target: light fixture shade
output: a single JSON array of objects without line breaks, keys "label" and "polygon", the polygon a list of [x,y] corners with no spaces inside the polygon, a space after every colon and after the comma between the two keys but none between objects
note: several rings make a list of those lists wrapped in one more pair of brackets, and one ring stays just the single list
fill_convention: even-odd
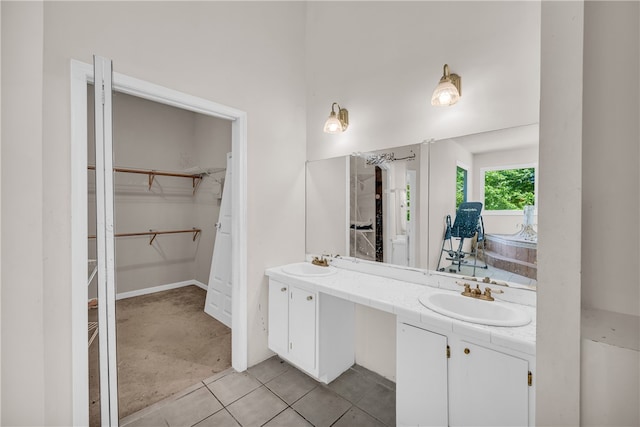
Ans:
[{"label": "light fixture shade", "polygon": [[[349,124],[349,120],[348,111],[345,109],[340,107],[337,103],[333,103],[331,113],[326,121],[323,129],[325,133],[334,134],[340,133],[345,131]],[[339,112],[334,111],[336,106]]]},{"label": "light fixture shade", "polygon": [[330,116],[327,119],[324,125],[324,133],[335,134],[343,132],[342,125],[335,112],[331,112]]},{"label": "light fixture shade", "polygon": [[461,95],[461,79],[459,75],[450,73],[448,64],[445,64],[443,68],[443,75],[432,95],[431,104],[434,106],[449,106],[457,103]]},{"label": "light fixture shade", "polygon": [[449,106],[455,104],[460,99],[460,95],[457,88],[449,81],[441,81],[438,85],[434,91],[432,96],[431,103],[434,106]]}]

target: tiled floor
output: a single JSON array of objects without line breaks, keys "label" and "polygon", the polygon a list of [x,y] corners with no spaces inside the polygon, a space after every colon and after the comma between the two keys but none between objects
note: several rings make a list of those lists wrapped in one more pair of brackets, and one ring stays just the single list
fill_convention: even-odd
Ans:
[{"label": "tiled floor", "polygon": [[327,386],[320,383],[275,356],[253,367],[242,373],[238,373],[232,369],[222,372],[168,399],[121,420],[122,427],[160,426],[235,427],[266,426],[311,426],[322,427],[395,426],[395,384],[364,368],[355,365]]}]

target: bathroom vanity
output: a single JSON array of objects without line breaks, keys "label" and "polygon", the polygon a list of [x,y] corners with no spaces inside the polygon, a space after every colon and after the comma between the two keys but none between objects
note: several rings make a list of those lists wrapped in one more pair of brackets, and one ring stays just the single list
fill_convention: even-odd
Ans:
[{"label": "bathroom vanity", "polygon": [[531,319],[526,325],[513,327],[492,326],[464,321],[441,314],[426,307],[419,300],[434,293],[459,296],[461,289],[455,278],[428,274],[424,271],[378,266],[347,260],[334,260],[333,267],[314,269],[308,264],[296,264],[268,269],[266,273],[269,278],[269,348],[281,357],[320,381],[329,383],[354,364],[354,307],[358,304],[395,314],[397,325],[396,345],[396,417],[398,426],[435,425],[461,426],[466,425],[516,426],[535,425],[535,301],[521,289],[502,288],[505,293],[494,303],[516,310]]}]

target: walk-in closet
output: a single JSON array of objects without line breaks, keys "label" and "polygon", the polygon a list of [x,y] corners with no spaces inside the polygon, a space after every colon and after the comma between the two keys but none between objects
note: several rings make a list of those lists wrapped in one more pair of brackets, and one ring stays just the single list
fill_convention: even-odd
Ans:
[{"label": "walk-in closet", "polygon": [[[114,91],[113,96],[113,182],[114,218],[118,412],[121,420],[231,366],[230,291],[231,257],[230,237],[231,203],[230,157],[231,149],[231,122]],[[105,357],[99,346],[100,328],[97,308],[101,303],[97,290],[96,269],[97,250],[96,245],[96,156],[94,130],[94,87],[88,84],[88,224],[89,400],[90,426],[100,426],[100,356]]]}]

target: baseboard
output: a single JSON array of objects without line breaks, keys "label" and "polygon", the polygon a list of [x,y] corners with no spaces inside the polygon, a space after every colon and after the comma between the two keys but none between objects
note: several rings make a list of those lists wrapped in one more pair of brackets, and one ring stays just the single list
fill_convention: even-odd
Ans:
[{"label": "baseboard", "polygon": [[206,291],[208,290],[208,286],[205,284],[197,280],[193,280],[192,282],[193,282],[192,284],[197,286],[201,288]]},{"label": "baseboard", "polygon": [[116,300],[119,300],[133,297],[155,293],[187,286],[194,285],[199,287],[207,291],[207,286],[201,282],[196,280],[188,280],[185,281],[173,283],[147,288],[127,292],[117,293],[116,296]]}]

